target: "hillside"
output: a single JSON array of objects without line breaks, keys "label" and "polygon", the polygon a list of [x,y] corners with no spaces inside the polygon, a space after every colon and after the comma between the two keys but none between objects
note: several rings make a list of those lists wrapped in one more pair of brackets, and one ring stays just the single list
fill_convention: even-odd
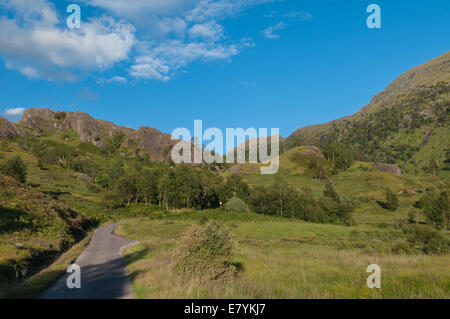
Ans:
[{"label": "hillside", "polygon": [[449,166],[444,163],[449,161],[450,137],[450,51],[441,56],[406,72],[394,81],[382,92],[373,97],[370,103],[355,114],[323,124],[310,126],[298,129],[287,139],[287,148],[303,144],[321,146],[335,143],[339,143],[354,151],[359,158],[398,164],[403,168],[412,171],[416,169],[426,169],[429,164],[430,160],[436,160],[441,169]]},{"label": "hillside", "polygon": [[137,130],[118,126],[111,122],[95,119],[88,114],[81,112],[75,112],[52,111],[48,109],[40,109],[30,108],[25,111],[21,120],[17,123],[11,123],[5,119],[0,118],[0,137],[9,138],[16,136],[24,136],[26,135],[36,137],[46,136],[65,135],[69,138],[72,133],[75,133],[81,142],[89,143],[101,148],[120,148],[121,152],[124,156],[133,157],[145,155],[149,155],[151,160],[156,161],[165,160],[170,146],[172,143],[170,134],[164,134],[156,129],[148,127],[141,127]]},{"label": "hillside", "polygon": [[33,190],[11,178],[0,174],[0,276],[1,288],[16,280],[20,280],[33,274],[52,262],[56,257],[69,248],[76,242],[84,237],[86,230],[95,225],[92,221],[65,205],[40,192]]}]

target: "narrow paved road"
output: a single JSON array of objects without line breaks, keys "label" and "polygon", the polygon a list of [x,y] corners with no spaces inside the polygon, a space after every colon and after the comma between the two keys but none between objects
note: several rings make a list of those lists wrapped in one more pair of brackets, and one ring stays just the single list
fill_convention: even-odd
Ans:
[{"label": "narrow paved road", "polygon": [[76,260],[76,264],[80,266],[81,270],[81,288],[68,289],[66,281],[70,274],[65,274],[51,287],[40,297],[47,299],[104,299],[131,298],[132,294],[131,283],[125,269],[125,263],[120,254],[121,248],[135,242],[132,240],[120,237],[113,234],[114,229],[119,225],[119,223],[102,226],[96,230],[88,246]]}]

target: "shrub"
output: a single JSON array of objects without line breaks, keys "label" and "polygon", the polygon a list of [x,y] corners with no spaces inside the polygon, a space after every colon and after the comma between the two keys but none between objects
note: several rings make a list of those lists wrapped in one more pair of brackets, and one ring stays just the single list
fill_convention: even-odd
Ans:
[{"label": "shrub", "polygon": [[238,197],[234,196],[224,205],[224,210],[228,212],[250,212],[250,209],[246,203]]},{"label": "shrub", "polygon": [[187,231],[181,239],[176,250],[172,266],[172,270],[176,273],[183,275],[192,276],[207,280],[226,280],[233,276],[237,271],[236,267],[228,261],[232,257],[234,250],[234,246],[229,229],[222,223],[213,221],[209,221],[202,225],[194,225]]},{"label": "shrub", "polygon": [[12,177],[22,183],[26,182],[27,173],[27,169],[23,161],[20,156],[17,156],[13,158],[8,160],[1,168],[1,172],[6,175]]},{"label": "shrub", "polygon": [[387,209],[391,211],[395,211],[397,210],[399,206],[399,202],[398,198],[389,187],[386,191],[386,202],[385,204]]},{"label": "shrub", "polygon": [[411,248],[419,249],[428,254],[438,254],[445,253],[448,249],[449,244],[447,240],[437,231],[429,227],[421,225],[409,225],[404,227],[404,231],[406,234],[408,243],[410,244]]}]

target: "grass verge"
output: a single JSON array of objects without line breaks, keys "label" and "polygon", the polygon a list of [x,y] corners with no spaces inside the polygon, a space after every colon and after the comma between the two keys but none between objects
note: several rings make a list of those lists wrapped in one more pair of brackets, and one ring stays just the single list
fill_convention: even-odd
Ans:
[{"label": "grass verge", "polygon": [[0,290],[0,298],[7,299],[26,299],[35,298],[57,280],[66,270],[67,266],[74,262],[88,244],[94,232],[94,229],[88,233],[84,239],[75,245],[63,254],[51,265],[37,274],[29,278],[20,284],[12,287],[5,288]]}]

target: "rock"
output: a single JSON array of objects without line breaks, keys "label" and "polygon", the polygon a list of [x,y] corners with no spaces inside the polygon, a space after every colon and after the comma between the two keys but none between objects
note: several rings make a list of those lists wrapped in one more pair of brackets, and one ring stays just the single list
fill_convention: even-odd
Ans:
[{"label": "rock", "polygon": [[6,119],[2,117],[0,117],[0,138],[6,138],[10,139],[16,136],[21,135],[25,135],[25,131],[19,127],[15,125]]},{"label": "rock", "polygon": [[374,163],[373,165],[377,170],[388,172],[395,175],[400,175],[402,174],[402,170],[397,166],[393,164],[381,163]]},{"label": "rock", "polygon": [[303,155],[309,155],[314,156],[318,158],[324,158],[324,157],[321,150],[318,147],[314,146],[308,146],[307,145],[306,150],[303,151]]},{"label": "rock", "polygon": [[55,130],[71,130],[75,131],[82,142],[88,142],[93,144],[98,147],[104,147],[108,146],[108,139],[112,139],[117,133],[125,136],[121,144],[126,147],[132,144],[136,145],[140,149],[148,153],[153,161],[161,161],[166,159],[169,149],[175,142],[171,140],[171,135],[163,133],[155,128],[145,127],[140,127],[137,131],[130,128],[118,126],[111,122],[95,119],[86,113],[80,112],[68,112],[58,111],[54,112],[48,109],[42,109],[30,108],[25,111],[22,119],[19,123],[25,127],[35,130],[34,135],[39,136],[43,134],[49,134]]},{"label": "rock", "polygon": [[93,179],[86,174],[82,173],[78,173],[74,174],[69,174],[69,176],[76,178],[82,179],[92,184],[93,183]]},{"label": "rock", "polygon": [[24,247],[25,246],[21,243],[13,243],[14,246],[20,249],[23,249]]}]

